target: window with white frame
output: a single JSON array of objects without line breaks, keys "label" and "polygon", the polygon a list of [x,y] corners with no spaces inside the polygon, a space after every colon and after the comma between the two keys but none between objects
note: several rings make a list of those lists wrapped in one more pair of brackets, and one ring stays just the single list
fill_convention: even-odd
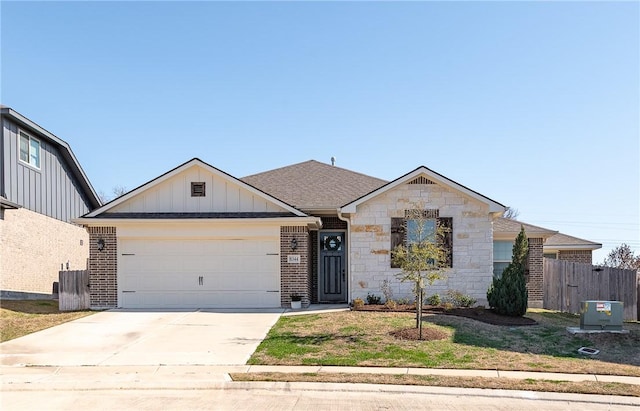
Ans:
[{"label": "window with white frame", "polygon": [[500,278],[503,272],[510,263],[511,263],[514,243],[513,241],[493,241],[493,274],[495,278]]},{"label": "window with white frame", "polygon": [[19,138],[19,156],[20,160],[34,167],[40,168],[40,153],[41,149],[40,145],[40,141],[21,131]]}]

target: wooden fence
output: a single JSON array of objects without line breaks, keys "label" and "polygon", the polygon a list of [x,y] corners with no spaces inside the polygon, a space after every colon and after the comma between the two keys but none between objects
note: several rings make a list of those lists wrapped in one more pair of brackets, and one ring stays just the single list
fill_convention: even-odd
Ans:
[{"label": "wooden fence", "polygon": [[638,303],[640,292],[640,275],[634,270],[626,270],[607,267],[598,267],[590,265],[544,258],[544,308],[579,314],[581,301],[594,300],[623,301],[624,319],[637,321],[640,316]]},{"label": "wooden fence", "polygon": [[89,281],[89,275],[88,270],[78,270],[74,271],[59,271],[59,311],[70,311],[90,309]]}]

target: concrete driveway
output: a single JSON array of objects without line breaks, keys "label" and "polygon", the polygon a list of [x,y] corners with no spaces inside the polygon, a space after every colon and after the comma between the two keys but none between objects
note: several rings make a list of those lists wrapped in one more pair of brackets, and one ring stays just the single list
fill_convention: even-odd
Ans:
[{"label": "concrete driveway", "polygon": [[155,365],[235,365],[244,364],[282,313],[283,309],[263,310],[221,310],[151,311],[112,310],[99,313],[0,344],[0,354],[1,364],[6,366],[25,365],[58,366]]}]

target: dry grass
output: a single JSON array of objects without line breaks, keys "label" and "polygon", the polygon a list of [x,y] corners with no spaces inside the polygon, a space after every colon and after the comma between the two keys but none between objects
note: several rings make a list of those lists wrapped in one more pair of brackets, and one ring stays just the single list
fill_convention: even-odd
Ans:
[{"label": "dry grass", "polygon": [[79,318],[93,314],[91,311],[59,312],[58,307],[58,301],[52,300],[2,300],[0,303],[0,341],[2,342],[13,339],[41,330],[73,320]]},{"label": "dry grass", "polygon": [[[565,327],[578,325],[579,317],[539,310],[526,314],[539,322],[537,326],[509,327],[492,325],[465,318],[443,315],[429,315],[425,317],[425,327],[434,327],[447,335],[446,339],[435,341],[400,340],[389,334],[395,331],[415,326],[415,316],[409,313],[340,312],[281,318],[249,360],[249,364],[290,365],[334,365],[509,370],[606,374],[640,376],[640,323],[624,324],[631,334],[570,335]],[[576,352],[582,346],[595,347],[602,351],[594,358],[587,358]]]},{"label": "dry grass", "polygon": [[503,378],[465,377],[401,375],[367,374],[347,374],[317,373],[294,374],[280,373],[235,373],[230,375],[234,381],[265,381],[288,382],[330,382],[380,384],[413,385],[468,388],[476,388],[535,391],[589,394],[616,395],[640,397],[640,386],[617,383],[605,383],[589,381],[579,382],[540,380],[523,380]]}]

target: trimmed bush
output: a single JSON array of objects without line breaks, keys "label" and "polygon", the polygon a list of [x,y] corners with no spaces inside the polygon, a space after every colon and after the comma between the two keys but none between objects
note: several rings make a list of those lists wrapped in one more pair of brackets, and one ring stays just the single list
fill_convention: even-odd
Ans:
[{"label": "trimmed bush", "polygon": [[516,317],[522,316],[526,313],[527,307],[528,293],[526,287],[525,273],[528,251],[528,241],[523,226],[516,239],[513,249],[512,261],[507,267],[500,278],[494,278],[492,284],[487,293],[487,299],[490,307],[495,310],[498,314]]}]

